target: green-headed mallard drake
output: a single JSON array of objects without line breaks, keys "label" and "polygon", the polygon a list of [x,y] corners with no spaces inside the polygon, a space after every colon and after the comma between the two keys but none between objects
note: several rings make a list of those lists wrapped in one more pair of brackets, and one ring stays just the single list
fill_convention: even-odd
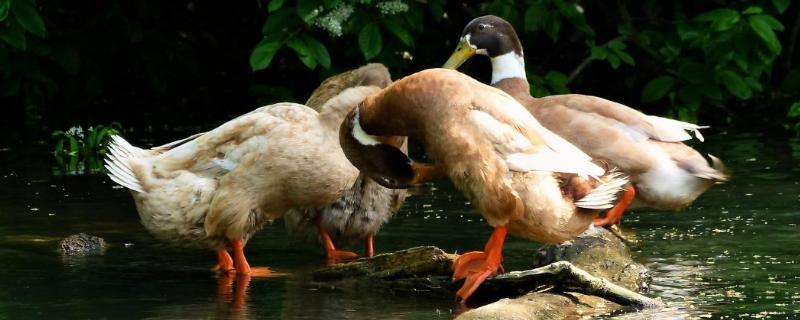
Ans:
[{"label": "green-headed mallard drake", "polygon": [[[134,147],[119,136],[115,136],[106,162],[109,176],[116,182],[131,190],[142,224],[157,238],[181,246],[215,250],[218,255],[217,270],[257,275],[266,269],[251,270],[243,251],[246,242],[266,222],[283,216],[289,209],[298,207],[321,208],[328,206],[352,188],[359,175],[358,170],[346,159],[338,142],[338,131],[345,115],[365,97],[378,91],[375,86],[363,86],[345,90],[327,101],[319,112],[298,103],[279,103],[262,107],[232,120],[208,132],[160,148],[144,149]],[[385,142],[400,148],[403,139],[387,138]],[[232,249],[233,259],[226,251]]]},{"label": "green-headed mallard drake", "polygon": [[501,89],[515,98],[544,126],[578,147],[594,158],[605,161],[630,176],[631,181],[621,201],[601,219],[596,220],[595,224],[605,226],[618,223],[624,211],[635,197],[634,205],[675,210],[684,208],[715,183],[727,180],[723,164],[718,158],[709,155],[712,165],[699,152],[681,142],[692,138],[686,131],[693,132],[702,141],[699,131],[702,127],[693,124],[655,116],[650,116],[618,103],[597,97],[577,94],[558,95],[536,98],[531,96],[525,70],[522,46],[512,26],[507,21],[495,16],[489,15],[474,19],[464,29],[459,45],[445,64],[446,68],[456,68],[473,55],[484,55],[490,58],[492,65],[492,86]]},{"label": "green-headed mallard drake", "polygon": [[[366,240],[365,255],[370,257],[374,254],[373,243],[373,236],[401,207],[406,196],[406,191],[402,189],[387,189],[364,175],[359,175],[354,185],[339,198],[323,208],[293,208],[284,216],[288,231],[309,239],[321,239],[329,262],[334,262],[351,257],[355,257],[355,253],[336,250],[339,246],[348,245],[361,240]],[[330,107],[326,102],[348,88],[363,86],[372,86],[383,88],[391,84],[391,77],[385,66],[374,63],[333,76],[325,80],[311,95],[305,105],[319,112],[325,112],[321,107]],[[406,152],[405,142],[400,149]]]},{"label": "green-headed mallard drake", "polygon": [[486,85],[456,71],[444,69],[432,69],[419,72],[397,81],[377,94],[368,97],[345,119],[340,132],[341,145],[348,158],[363,173],[389,188],[405,188],[420,181],[420,174],[414,163],[398,147],[383,143],[387,136],[408,136],[421,142],[439,171],[447,175],[495,229],[483,252],[472,252],[461,255],[454,265],[454,279],[466,278],[465,284],[456,295],[465,301],[484,279],[497,271],[502,259],[501,251],[507,231],[524,238],[542,242],[556,243],[574,238],[589,228],[600,210],[611,207],[621,186],[628,182],[618,173],[608,173],[590,161],[590,157],[571,144],[543,127],[513,98],[502,91]]}]

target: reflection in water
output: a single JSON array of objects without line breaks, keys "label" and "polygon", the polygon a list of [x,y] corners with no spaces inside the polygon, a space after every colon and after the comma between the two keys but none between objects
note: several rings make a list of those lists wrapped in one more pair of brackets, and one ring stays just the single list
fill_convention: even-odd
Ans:
[{"label": "reflection in water", "polygon": [[[23,149],[0,153],[0,267],[0,319],[55,318],[108,318],[185,319],[210,318],[263,319],[452,319],[458,306],[451,294],[412,292],[354,284],[323,285],[312,282],[310,273],[325,261],[317,246],[289,239],[281,222],[265,227],[248,244],[248,257],[257,265],[268,265],[288,277],[243,279],[237,276],[216,276],[208,270],[214,260],[214,253],[165,247],[155,241],[141,226],[129,194],[113,188],[102,176],[50,177],[48,150]],[[650,296],[660,296],[668,306],[666,310],[607,315],[614,318],[800,318],[800,161],[800,142],[757,138],[710,141],[702,145],[705,151],[722,157],[733,171],[732,181],[713,188],[688,209],[680,213],[638,209],[624,219],[622,228],[636,233],[639,244],[634,247],[638,260],[650,268],[653,279]],[[462,252],[482,247],[491,229],[448,183],[437,183],[435,188],[424,189],[408,201],[396,218],[390,221],[375,239],[376,252],[387,252],[419,245],[436,245],[449,252]],[[105,238],[110,247],[103,256],[63,257],[55,251],[59,239],[81,231]],[[511,237],[504,248],[504,266],[511,271],[529,267],[538,244]]]},{"label": "reflection in water", "polygon": [[217,293],[220,304],[228,306],[231,316],[240,319],[247,319],[247,296],[249,289],[251,278],[249,275],[244,275],[228,273],[223,273],[218,275],[217,280]]}]

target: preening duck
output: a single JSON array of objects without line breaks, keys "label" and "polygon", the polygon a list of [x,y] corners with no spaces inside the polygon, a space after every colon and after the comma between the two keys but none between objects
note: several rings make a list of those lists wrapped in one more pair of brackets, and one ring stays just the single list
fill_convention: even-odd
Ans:
[{"label": "preening duck", "polygon": [[[365,255],[370,257],[374,254],[373,243],[373,236],[401,207],[406,196],[406,190],[385,188],[361,173],[352,187],[346,191],[337,199],[323,208],[304,207],[291,209],[284,218],[289,232],[308,239],[321,240],[329,262],[335,262],[357,256],[354,252],[336,250],[339,246],[352,244],[357,241],[366,240]],[[322,108],[331,106],[327,101],[349,88],[364,86],[372,86],[384,88],[392,82],[389,72],[382,64],[374,63],[333,76],[325,80],[311,95],[305,105],[321,113],[326,112]],[[407,152],[406,145],[402,143],[401,150]]]},{"label": "preening duck", "polygon": [[607,173],[576,147],[544,128],[515,100],[507,94],[453,70],[431,69],[405,77],[376,94],[366,98],[345,120],[340,131],[341,146],[349,160],[364,173],[383,185],[392,188],[405,188],[420,181],[420,171],[414,162],[395,146],[384,144],[385,136],[408,136],[421,141],[427,153],[433,160],[437,171],[447,175],[495,229],[483,252],[472,252],[461,255],[454,265],[454,279],[467,279],[456,295],[465,301],[483,281],[498,270],[502,257],[501,251],[507,232],[529,239],[542,242],[559,242],[573,238],[587,229],[600,210],[611,207],[617,193],[627,180],[618,173]]},{"label": "preening duck", "polygon": [[[148,150],[135,147],[120,137],[115,135],[106,164],[110,178],[131,191],[142,223],[155,237],[179,246],[209,249],[217,252],[218,262],[215,269],[225,272],[260,275],[264,269],[251,270],[243,251],[246,242],[266,222],[281,217],[292,207],[322,208],[337,200],[354,185],[359,172],[345,157],[338,141],[338,129],[345,115],[365,97],[378,91],[378,87],[364,86],[345,90],[326,102],[319,113],[303,105],[292,103],[279,103],[259,108],[232,120],[208,132],[158,148]],[[400,148],[401,139],[388,138],[384,142]],[[226,251],[232,249],[233,259]]]},{"label": "preening duck", "polygon": [[693,124],[645,114],[621,104],[597,97],[577,94],[556,95],[540,98],[531,97],[525,70],[522,45],[513,27],[506,21],[496,16],[489,15],[474,19],[465,27],[458,46],[445,64],[445,68],[457,68],[473,55],[486,55],[492,60],[492,86],[501,89],[515,98],[544,126],[578,147],[594,158],[605,161],[630,176],[631,182],[620,202],[595,224],[607,226],[619,222],[625,209],[636,198],[633,205],[676,210],[686,207],[715,183],[728,180],[722,162],[710,154],[711,165],[699,152],[681,142],[692,138],[687,132],[694,132],[699,141],[703,139],[699,132],[702,127]]}]

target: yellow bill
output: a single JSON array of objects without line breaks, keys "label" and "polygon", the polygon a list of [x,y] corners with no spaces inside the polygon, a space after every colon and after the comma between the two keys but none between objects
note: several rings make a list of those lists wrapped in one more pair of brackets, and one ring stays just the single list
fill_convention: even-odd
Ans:
[{"label": "yellow bill", "polygon": [[465,38],[462,37],[456,49],[442,67],[449,69],[456,69],[476,53],[475,49],[469,45]]}]

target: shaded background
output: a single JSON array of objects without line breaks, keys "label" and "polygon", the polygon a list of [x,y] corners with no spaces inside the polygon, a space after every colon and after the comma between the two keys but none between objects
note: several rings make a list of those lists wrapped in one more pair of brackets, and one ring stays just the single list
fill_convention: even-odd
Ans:
[{"label": "shaded background", "polygon": [[[54,145],[49,133],[79,125],[86,127],[118,121],[126,135],[156,137],[160,141],[189,132],[207,129],[263,104],[279,101],[304,101],[316,85],[328,75],[373,61],[387,63],[395,77],[442,64],[452,51],[465,24],[475,16],[494,12],[515,24],[525,47],[527,70],[536,95],[571,92],[597,95],[624,103],[649,113],[671,116],[736,131],[763,131],[791,135],[797,122],[790,106],[797,104],[795,112],[800,116],[800,74],[797,70],[795,45],[800,17],[800,5],[778,0],[756,1],[575,1],[549,0],[461,2],[457,1],[241,1],[233,5],[209,1],[64,1],[0,0],[0,74],[1,142],[5,145],[34,140]],[[462,69],[483,81],[489,80],[489,60],[479,56]],[[340,20],[341,36],[333,33],[323,19],[336,20],[336,11],[349,8],[351,12]],[[766,32],[751,21],[755,15],[770,17]],[[647,93],[647,85],[660,77],[674,80],[654,84]],[[780,43],[770,45],[770,34]]]}]

